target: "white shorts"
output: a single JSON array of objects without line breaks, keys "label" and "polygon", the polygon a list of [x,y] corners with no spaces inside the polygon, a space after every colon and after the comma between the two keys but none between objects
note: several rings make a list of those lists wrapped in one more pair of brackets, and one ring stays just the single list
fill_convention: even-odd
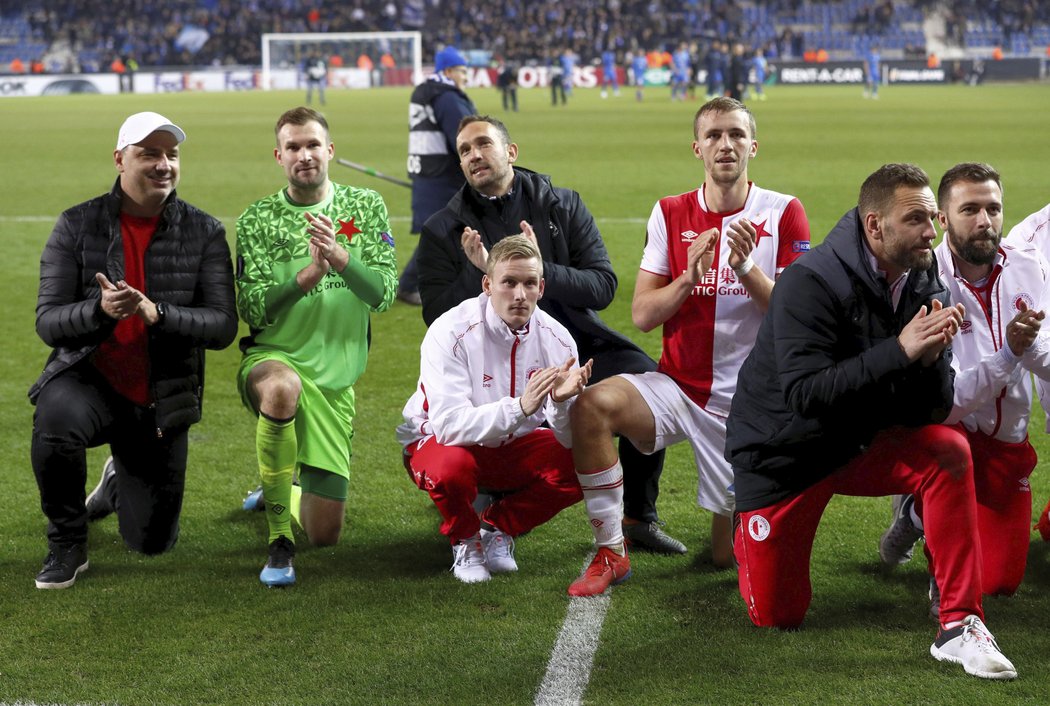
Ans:
[{"label": "white shorts", "polygon": [[645,448],[632,440],[642,453],[650,454],[683,441],[690,441],[698,473],[697,501],[700,506],[717,514],[727,516],[732,515],[735,505],[732,468],[724,458],[726,435],[726,419],[702,409],[686,395],[673,379],[661,372],[648,372],[639,374],[620,374],[637,389],[654,415],[655,423],[655,441],[652,448]]}]

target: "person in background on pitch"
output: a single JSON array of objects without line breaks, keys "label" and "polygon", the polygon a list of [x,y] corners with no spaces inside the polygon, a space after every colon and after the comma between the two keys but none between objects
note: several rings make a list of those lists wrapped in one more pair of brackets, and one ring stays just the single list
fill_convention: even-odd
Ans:
[{"label": "person in background on pitch", "polygon": [[873,44],[868,51],[864,59],[864,64],[866,84],[865,89],[863,94],[864,98],[878,99],[878,90],[881,77],[881,56],[878,44]]},{"label": "person in background on pitch", "polygon": [[604,99],[608,96],[609,90],[611,88],[612,95],[617,98],[620,94],[616,56],[615,45],[611,42],[601,54],[602,68],[602,76],[600,96]]},{"label": "person in background on pitch", "polygon": [[[1020,223],[1013,227],[1004,242],[1019,248],[1030,245],[1035,247],[1046,259],[1050,260],[1050,204],[1030,215]],[[1046,418],[1046,431],[1050,434],[1050,383],[1036,377],[1036,387]],[[1035,528],[1044,541],[1050,542],[1050,502],[1048,502],[1040,514]]]},{"label": "person in background on pitch", "polygon": [[[517,571],[513,538],[537,527],[582,498],[569,447],[569,411],[574,397],[586,386],[593,363],[576,366],[577,350],[568,330],[536,305],[544,294],[543,263],[530,227],[523,234],[502,238],[489,252],[480,295],[460,303],[436,319],[429,328],[422,344],[419,383],[403,411],[404,421],[397,431],[409,475],[420,489],[427,491],[442,515],[441,532],[450,538],[454,554],[453,573],[459,580],[470,583],[489,580],[491,573]],[[473,506],[479,487],[504,494],[478,516]]]},{"label": "person in background on pitch", "polygon": [[[245,501],[245,509],[265,509],[269,530],[269,558],[259,577],[265,585],[280,586],[295,583],[292,517],[298,521],[314,546],[335,545],[341,533],[347,496],[355,410],[354,384],[364,370],[367,358],[369,314],[388,309],[396,292],[396,262],[386,206],[378,192],[330,182],[327,169],[335,154],[325,117],[311,108],[301,107],[284,112],[276,123],[274,157],[285,173],[287,186],[249,206],[237,221],[238,309],[251,334],[240,342],[243,356],[238,374],[238,387],[245,405],[257,415],[256,446],[262,486]],[[292,484],[298,470],[299,485]]]},{"label": "person in background on pitch", "polygon": [[307,80],[306,104],[311,105],[313,91],[316,87],[320,105],[325,106],[325,96],[324,92],[327,81],[327,65],[318,52],[314,51],[309,56],[304,65],[304,70]]},{"label": "person in background on pitch", "polygon": [[635,88],[636,101],[640,102],[644,99],[645,76],[648,66],[647,59],[644,51],[639,48],[630,62],[631,71]]},{"label": "person in background on pitch", "polygon": [[[546,293],[538,306],[565,326],[579,346],[581,360],[594,359],[592,382],[624,372],[644,372],[656,369],[656,363],[629,339],[608,327],[595,312],[611,304],[618,284],[603,239],[588,209],[576,192],[553,186],[549,177],[515,166],[519,152],[502,121],[488,116],[471,116],[462,120],[456,144],[467,183],[446,207],[425,223],[420,242],[420,268],[424,321],[429,325],[450,308],[481,293],[481,275],[486,271],[488,250],[503,238],[530,228],[542,254]],[[635,546],[665,553],[686,553],[685,545],[662,531],[656,509],[664,453],[645,456],[624,438],[618,446],[625,470],[624,510],[625,534]]]},{"label": "person in background on pitch", "polygon": [[502,106],[504,111],[509,111],[518,112],[518,69],[513,63],[505,63],[501,68],[497,77],[497,85],[501,93]]},{"label": "person in background on pitch", "polygon": [[[415,88],[410,99],[408,169],[412,184],[412,234],[419,233],[428,218],[442,209],[463,185],[464,179],[456,152],[456,137],[461,119],[476,112],[476,108],[464,91],[468,79],[467,60],[454,46],[447,46],[435,55],[435,73]],[[419,280],[419,257],[417,248],[401,274],[397,296],[399,300],[412,305],[420,305]]]},{"label": "person in background on pitch", "polygon": [[961,664],[967,673],[991,679],[1015,679],[1016,671],[983,623],[978,521],[970,447],[958,432],[942,424],[953,407],[953,377],[950,347],[967,315],[964,305],[949,306],[933,253],[937,207],[926,173],[911,164],[886,164],[867,177],[860,190],[857,207],[846,213],[824,241],[783,273],[774,290],[753,349],[742,366],[727,425],[726,456],[734,468],[736,503],[734,546],[740,592],[752,622],[759,627],[798,628],[812,599],[809,569],[814,536],[825,508],[834,494],[870,497],[912,493],[923,506],[927,545],[935,558],[934,575],[941,592],[940,630],[929,652],[935,659]]},{"label": "person in background on pitch", "polygon": [[632,303],[633,322],[644,332],[663,326],[663,351],[657,371],[615,376],[585,390],[574,409],[572,423],[576,466],[599,551],[584,575],[568,589],[571,595],[596,595],[631,572],[619,524],[620,489],[627,477],[611,441],[615,433],[631,440],[637,448],[650,453],[687,439],[692,444],[698,475],[698,504],[713,513],[711,526],[712,562],[722,569],[732,565],[731,519],[734,508],[732,470],[724,458],[725,426],[740,366],[753,344],[777,276],[809,248],[810,230],[804,209],[797,198],[757,187],[748,178],[748,165],[758,152],[754,117],[742,103],[729,98],[715,98],[700,108],[693,119],[693,155],[703,163],[705,177],[701,188],[659,200],[648,221],[645,247]]},{"label": "person in background on pitch", "polygon": [[[158,113],[146,112],[130,115],[120,128],[113,157],[119,175],[111,192],[68,209],[60,217],[42,253],[35,330],[52,350],[42,374],[28,393],[35,406],[30,456],[48,526],[49,553],[35,581],[38,589],[61,589],[72,585],[80,572],[88,568],[87,522],[116,511],[122,538],[131,549],[150,555],[168,551],[177,541],[187,462],[189,426],[200,420],[205,348],[220,349],[232,343],[237,331],[232,262],[221,222],[176,197],[180,174],[180,146],[186,136],[183,130]],[[100,482],[85,503],[86,448],[108,443],[112,452]]]},{"label": "person in background on pitch", "polygon": [[[945,236],[936,251],[941,281],[945,283],[952,301],[964,305],[967,315],[961,326],[965,334],[953,340],[954,397],[952,411],[947,420],[969,445],[973,461],[981,560],[982,591],[987,595],[1013,595],[1023,579],[1029,545],[1032,499],[1028,479],[1038,459],[1027,437],[1032,400],[1029,371],[1044,381],[1050,379],[1050,336],[1040,330],[1050,296],[1050,265],[1034,246],[1027,244],[1001,244],[1004,214],[1001,179],[997,171],[987,164],[961,163],[946,171],[938,188],[939,221]],[[922,535],[922,508],[913,495],[895,497],[893,522],[880,541],[880,557],[889,568],[910,560],[914,544]],[[927,547],[932,617],[939,617],[939,589],[932,577],[935,561]]]}]

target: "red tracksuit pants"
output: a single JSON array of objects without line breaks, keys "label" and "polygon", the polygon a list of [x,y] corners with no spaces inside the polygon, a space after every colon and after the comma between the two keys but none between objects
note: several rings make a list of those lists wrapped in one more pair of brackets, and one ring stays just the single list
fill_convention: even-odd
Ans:
[{"label": "red tracksuit pants", "polygon": [[[570,451],[559,444],[551,430],[542,428],[498,448],[478,446],[445,446],[430,437],[406,447],[404,461],[410,476],[419,488],[428,492],[443,518],[440,530],[453,544],[476,535],[483,520],[512,536],[517,536],[545,522],[583,498]],[[479,488],[508,493],[484,510],[480,518],[472,507]]]},{"label": "red tracksuit pants", "polygon": [[810,561],[814,536],[824,510],[833,495],[870,496],[913,494],[922,499],[927,547],[934,557],[934,575],[941,590],[941,623],[958,621],[973,613],[983,619],[981,603],[981,556],[979,551],[978,514],[970,449],[966,436],[954,427],[931,425],[918,428],[893,427],[879,433],[865,452],[823,480],[797,494],[763,508],[738,513],[734,534],[734,550],[738,566],[739,588],[753,623],[763,627],[794,628],[801,624],[811,602]]},{"label": "red tracksuit pants", "polygon": [[[971,432],[960,426],[955,428],[968,439],[973,461],[975,490],[982,563],[982,590],[985,595],[1013,595],[1023,579],[1029,546],[1032,505],[1032,497],[1028,479],[1037,464],[1037,454],[1027,439],[1016,444],[999,441],[979,431]],[[933,576],[933,558],[927,546],[926,554]],[[918,502],[915,507],[920,516],[925,516],[921,506]]]}]

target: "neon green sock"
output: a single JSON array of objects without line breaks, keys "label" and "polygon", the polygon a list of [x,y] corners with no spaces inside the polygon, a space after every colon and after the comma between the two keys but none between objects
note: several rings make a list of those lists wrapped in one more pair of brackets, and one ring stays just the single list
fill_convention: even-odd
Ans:
[{"label": "neon green sock", "polygon": [[256,435],[256,447],[260,474],[266,508],[266,516],[269,528],[268,544],[281,536],[292,539],[291,523],[292,511],[292,484],[297,455],[297,442],[293,420],[276,422],[259,414]]},{"label": "neon green sock", "polygon": [[302,488],[298,485],[293,485],[291,488],[290,504],[291,514],[292,517],[300,527],[302,527],[301,510]]}]

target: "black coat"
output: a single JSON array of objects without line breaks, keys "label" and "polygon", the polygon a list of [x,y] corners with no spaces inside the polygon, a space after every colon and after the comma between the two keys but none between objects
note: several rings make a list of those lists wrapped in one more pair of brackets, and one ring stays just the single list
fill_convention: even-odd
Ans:
[{"label": "black coat", "polygon": [[534,228],[544,264],[545,293],[538,305],[567,328],[577,343],[581,361],[609,349],[638,349],[630,340],[609,328],[595,313],[611,304],[616,291],[617,280],[600,233],[591,215],[576,191],[552,186],[549,176],[514,167],[516,197],[512,199],[503,232],[493,232],[483,224],[483,211],[486,205],[469,184],[463,186],[443,210],[428,219],[423,228],[418,251],[423,318],[428,325],[457,304],[481,293],[482,272],[469,261],[461,245],[461,236],[466,226],[481,231],[483,244],[489,249],[502,238],[520,232],[519,222],[526,219]]},{"label": "black coat", "polygon": [[[150,383],[158,430],[185,426],[200,420],[204,372],[204,348],[221,349],[232,343],[237,331],[232,262],[224,228],[219,221],[173,195],[168,198],[156,231],[145,253],[146,297],[167,307],[163,323],[149,327]],[[28,393],[34,404],[43,386],[65,370],[89,357],[112,333],[117,322],[102,312],[100,289],[94,275],[101,271],[113,283],[124,279],[124,253],[119,219],[122,193],[118,181],[111,192],[68,209],[59,218],[41,256],[39,293],[36,311],[36,331],[43,341],[53,349],[42,374]]]},{"label": "black coat", "polygon": [[737,510],[753,510],[770,505],[812,485],[860,454],[879,431],[898,425],[912,427],[944,421],[952,407],[953,379],[950,348],[931,367],[909,362],[896,337],[924,304],[928,307],[934,298],[947,305],[948,293],[938,277],[936,260],[925,270],[911,270],[895,312],[887,285],[871,269],[856,208],[840,220],[824,242],[785,270],[777,282],[754,348],[742,366],[727,425],[726,459],[734,466]]}]

